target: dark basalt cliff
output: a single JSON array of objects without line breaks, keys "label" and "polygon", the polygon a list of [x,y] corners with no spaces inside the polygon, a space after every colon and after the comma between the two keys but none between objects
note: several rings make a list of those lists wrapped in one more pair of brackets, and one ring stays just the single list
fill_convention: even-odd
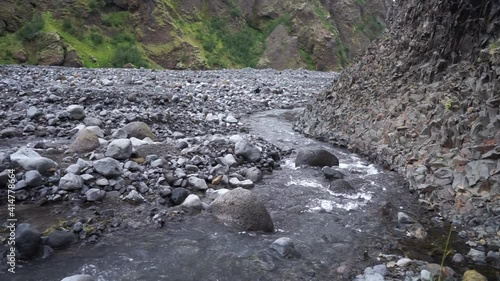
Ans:
[{"label": "dark basalt cliff", "polygon": [[357,63],[342,73],[338,80],[326,91],[322,92],[307,108],[297,125],[297,129],[309,135],[342,145],[367,156],[407,177],[410,183],[411,189],[419,192],[421,201],[428,203],[450,219],[463,222],[491,236],[497,235],[500,217],[500,40],[500,2],[491,0],[410,0],[396,1],[388,22],[388,31],[370,45],[364,55],[358,58]]}]

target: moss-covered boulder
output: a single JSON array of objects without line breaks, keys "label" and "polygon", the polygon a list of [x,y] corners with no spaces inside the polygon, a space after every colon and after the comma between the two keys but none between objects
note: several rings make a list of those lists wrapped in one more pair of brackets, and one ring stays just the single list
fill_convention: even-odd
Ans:
[{"label": "moss-covered boulder", "polygon": [[43,65],[56,66],[64,64],[65,55],[64,42],[60,36],[60,35],[54,32],[40,32],[37,36],[35,42],[36,49],[39,50],[37,58],[39,64]]}]

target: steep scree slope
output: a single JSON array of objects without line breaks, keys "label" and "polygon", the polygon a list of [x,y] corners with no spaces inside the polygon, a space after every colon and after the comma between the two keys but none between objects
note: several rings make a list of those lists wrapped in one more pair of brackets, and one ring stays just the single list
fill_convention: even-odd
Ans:
[{"label": "steep scree slope", "polygon": [[491,235],[496,235],[500,224],[500,78],[500,2],[491,0],[410,0],[397,2],[388,20],[389,30],[369,46],[366,52],[355,65],[346,70],[330,88],[320,94],[307,108],[297,125],[297,129],[309,135],[327,140],[359,152],[407,177],[412,189],[419,191],[421,200],[437,208],[450,219],[464,222]]}]

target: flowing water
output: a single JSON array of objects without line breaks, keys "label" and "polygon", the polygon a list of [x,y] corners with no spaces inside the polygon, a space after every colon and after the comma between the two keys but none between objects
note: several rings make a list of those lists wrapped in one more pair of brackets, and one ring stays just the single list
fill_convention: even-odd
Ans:
[{"label": "flowing water", "polygon": [[[0,280],[36,281],[59,280],[66,276],[83,273],[92,275],[100,280],[319,280],[341,280],[345,277],[335,270],[342,265],[358,272],[375,263],[379,253],[399,253],[417,251],[418,245],[409,250],[400,242],[404,241],[405,233],[396,229],[398,209],[416,217],[421,215],[416,196],[408,192],[403,180],[396,173],[384,170],[346,151],[306,138],[292,130],[293,118],[300,110],[273,110],[252,115],[245,121],[253,133],[282,148],[291,149],[322,147],[338,156],[341,170],[357,191],[349,194],[331,192],[328,188],[329,181],[325,179],[319,169],[294,167],[294,154],[284,160],[281,170],[277,170],[254,187],[254,192],[263,200],[273,219],[277,231],[269,234],[240,232],[219,222],[207,213],[186,217],[180,222],[168,222],[164,228],[136,230],[125,233],[116,233],[91,246],[85,245],[57,251],[50,259],[20,264],[16,276],[0,274]],[[301,257],[292,259],[281,258],[270,247],[271,243],[279,237],[291,237]],[[387,215],[382,215],[381,208],[389,202],[396,211]],[[45,216],[39,212],[36,216]]]}]

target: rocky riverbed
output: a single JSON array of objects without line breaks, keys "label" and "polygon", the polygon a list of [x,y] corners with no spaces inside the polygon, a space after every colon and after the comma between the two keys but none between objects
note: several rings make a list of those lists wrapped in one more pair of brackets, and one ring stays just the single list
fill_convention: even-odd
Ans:
[{"label": "rocky riverbed", "polygon": [[[353,279],[365,267],[371,266],[357,280],[431,280],[440,270],[434,259],[442,254],[446,227],[437,214],[420,209],[402,179],[341,150],[294,135],[290,125],[296,117],[309,98],[327,88],[338,74],[306,71],[242,70],[200,71],[169,71],[113,69],[85,69],[3,66],[0,70],[0,157],[1,219],[7,218],[7,183],[11,175],[15,176],[16,209],[19,268],[24,274],[17,280],[26,280],[30,273],[47,275],[42,268],[51,261],[61,263],[69,256],[68,271],[59,270],[46,280],[52,280],[79,272],[108,280],[120,279],[122,267],[100,275],[110,261],[95,253],[100,249],[110,253],[119,248],[133,248],[129,241],[136,241],[144,235],[146,242],[136,242],[149,255],[163,256],[150,247],[166,245],[190,261],[196,256],[208,264],[214,260],[221,262],[220,271],[197,267],[191,274],[179,274],[175,280],[194,280],[213,270],[207,280],[245,280],[254,273],[262,280],[274,280],[288,276],[288,280]],[[499,261],[498,248],[482,249],[479,241],[468,241],[473,250],[454,246],[453,257],[455,269],[463,273],[463,266],[470,264],[491,276]],[[250,247],[258,248],[271,246],[278,256],[263,251],[253,255],[249,249],[233,256],[226,251]],[[137,268],[130,280],[157,280],[160,275]],[[86,265],[75,266],[74,245],[81,247]],[[232,272],[236,277],[229,279],[222,269],[249,267],[249,272]],[[336,235],[326,233],[320,238],[313,235],[327,230],[349,238],[342,243]],[[228,246],[224,247],[214,242],[207,243],[219,233]],[[131,262],[145,258],[129,249],[127,258]],[[208,246],[220,249],[218,258],[204,252]],[[88,265],[91,256],[102,262],[98,270]],[[256,261],[259,267],[252,273],[253,264],[237,260],[243,257]],[[429,239],[437,245],[417,254],[422,245],[430,245]],[[237,232],[217,227],[214,218]],[[302,163],[320,167],[314,169],[297,169]],[[169,240],[162,240],[165,227],[171,231]],[[447,276],[452,279],[459,275],[447,268]],[[452,245],[466,242],[454,235]],[[162,261],[175,265],[175,255]],[[331,226],[320,222],[331,220],[332,213],[336,218]],[[8,229],[2,229],[3,242],[8,236]],[[363,227],[374,218],[369,232]],[[403,259],[407,252],[412,252],[412,260]],[[295,269],[289,268],[288,258],[294,262]],[[226,258],[235,259],[235,263],[224,263]],[[256,113],[278,109],[262,116]],[[467,229],[458,233],[466,239]],[[335,251],[346,255],[342,261]],[[243,240],[248,244],[237,244],[236,240]],[[34,275],[32,280],[43,280]],[[331,158],[324,157],[333,151]]]}]

